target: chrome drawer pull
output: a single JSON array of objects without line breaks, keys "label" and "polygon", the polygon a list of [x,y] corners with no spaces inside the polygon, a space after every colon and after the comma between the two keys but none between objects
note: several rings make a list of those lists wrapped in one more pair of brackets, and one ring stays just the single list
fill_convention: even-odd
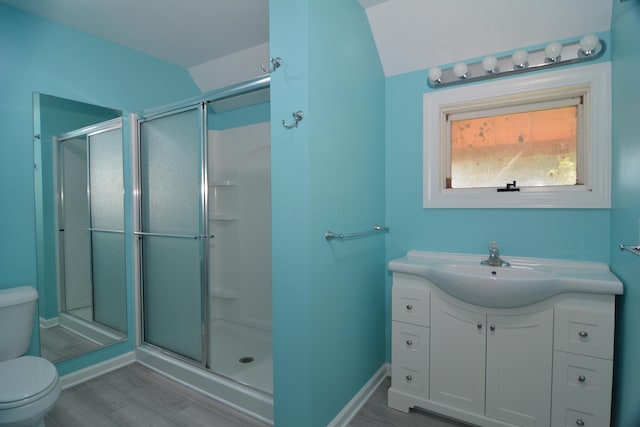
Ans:
[{"label": "chrome drawer pull", "polygon": [[580,330],[579,335],[581,338],[585,338],[588,337],[588,333],[585,331],[581,331]]},{"label": "chrome drawer pull", "polygon": [[585,424],[583,420],[579,418],[576,420],[576,424],[579,426],[584,426]]},{"label": "chrome drawer pull", "polygon": [[407,375],[406,377],[407,381],[411,381],[412,380],[412,376],[411,375]]},{"label": "chrome drawer pull", "polygon": [[481,322],[478,322],[477,324],[477,328],[480,329],[482,329],[483,325]]},{"label": "chrome drawer pull", "polygon": [[490,324],[490,329],[491,331],[495,331],[496,327],[496,326],[492,324],[491,326]]},{"label": "chrome drawer pull", "polygon": [[406,342],[407,346],[411,346],[413,344],[412,340],[407,340]]},{"label": "chrome drawer pull", "polygon": [[406,309],[408,310],[412,310],[413,308],[414,307],[410,304],[408,304],[407,306],[406,304]]},{"label": "chrome drawer pull", "polygon": [[584,375],[580,375],[578,378],[578,380],[580,383],[584,383],[586,381],[586,377]]}]

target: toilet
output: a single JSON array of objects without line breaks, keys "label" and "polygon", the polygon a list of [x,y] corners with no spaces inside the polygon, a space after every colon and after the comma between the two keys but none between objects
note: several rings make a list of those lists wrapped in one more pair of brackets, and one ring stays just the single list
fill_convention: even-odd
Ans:
[{"label": "toilet", "polygon": [[60,394],[60,384],[57,370],[51,362],[39,357],[25,356],[30,344],[35,312],[35,305],[38,298],[37,292],[33,287],[25,286],[0,290],[0,427],[44,427],[44,417],[52,409]]}]

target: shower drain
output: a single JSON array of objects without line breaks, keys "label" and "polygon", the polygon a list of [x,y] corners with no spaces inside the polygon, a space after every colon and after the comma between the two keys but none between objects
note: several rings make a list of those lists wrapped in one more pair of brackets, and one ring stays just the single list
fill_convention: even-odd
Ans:
[{"label": "shower drain", "polygon": [[245,364],[250,363],[254,361],[254,358],[249,356],[245,356],[247,357],[241,357],[239,360],[240,363]]}]

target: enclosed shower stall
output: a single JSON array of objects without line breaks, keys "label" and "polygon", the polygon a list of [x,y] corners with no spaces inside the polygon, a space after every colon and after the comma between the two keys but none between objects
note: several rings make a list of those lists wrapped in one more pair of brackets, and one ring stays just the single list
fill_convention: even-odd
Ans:
[{"label": "enclosed shower stall", "polygon": [[141,346],[138,350],[139,359],[145,364],[181,380],[266,420],[271,420],[273,383],[271,336],[271,227],[269,80],[265,79],[219,91],[204,99],[174,107],[142,113],[138,119],[138,223],[136,234],[139,241]]}]

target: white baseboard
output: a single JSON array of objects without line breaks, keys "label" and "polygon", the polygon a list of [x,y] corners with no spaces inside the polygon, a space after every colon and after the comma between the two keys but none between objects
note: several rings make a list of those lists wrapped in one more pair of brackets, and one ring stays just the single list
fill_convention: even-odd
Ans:
[{"label": "white baseboard", "polygon": [[60,325],[59,324],[59,318],[55,317],[48,319],[42,318],[44,317],[39,317],[39,327],[46,329]]},{"label": "white baseboard", "polygon": [[60,378],[61,388],[65,389],[84,382],[132,363],[136,362],[136,356],[134,351],[132,351],[105,361],[65,375]]},{"label": "white baseboard", "polygon": [[359,411],[387,376],[390,369],[390,367],[388,363],[382,365],[360,390],[336,416],[328,425],[327,427],[346,427],[352,419]]}]

